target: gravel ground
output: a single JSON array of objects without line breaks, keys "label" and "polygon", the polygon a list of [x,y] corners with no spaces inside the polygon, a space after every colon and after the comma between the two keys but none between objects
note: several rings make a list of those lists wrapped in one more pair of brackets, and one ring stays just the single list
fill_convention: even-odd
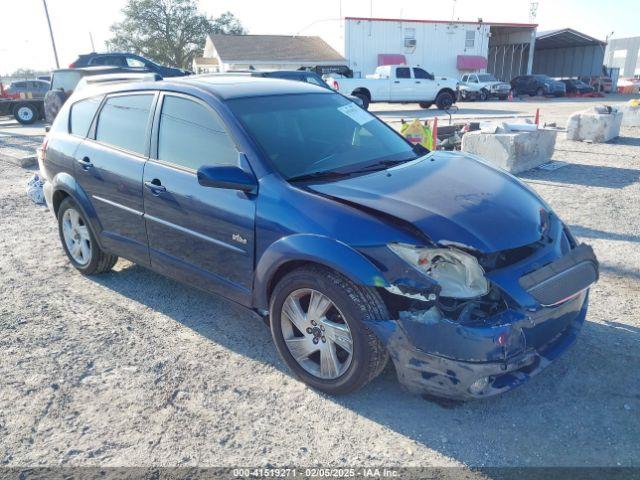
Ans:
[{"label": "gravel ground", "polygon": [[55,221],[45,208],[32,204],[24,194],[24,184],[31,172],[0,162],[0,275],[2,282],[0,309],[0,465],[173,466],[302,465],[477,466],[640,466],[640,221],[640,130],[626,130],[614,144],[596,145],[558,141],[555,158],[570,164],[554,172],[530,171],[521,176],[542,195],[583,240],[593,245],[601,262],[601,280],[592,290],[591,307],[583,333],[570,351],[529,384],[499,397],[448,408],[402,392],[391,367],[359,393],[334,399],[315,392],[292,377],[277,356],[267,328],[251,314],[230,303],[182,285],[122,260],[112,273],[85,279],[70,266],[59,244]]}]

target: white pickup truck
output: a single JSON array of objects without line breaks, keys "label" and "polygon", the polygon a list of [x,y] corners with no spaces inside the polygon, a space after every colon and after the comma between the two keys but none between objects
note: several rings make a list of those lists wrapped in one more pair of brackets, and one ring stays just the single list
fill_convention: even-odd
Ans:
[{"label": "white pickup truck", "polygon": [[326,82],[336,90],[345,95],[351,95],[361,99],[366,110],[370,102],[396,102],[401,103],[418,102],[422,108],[428,108],[435,103],[439,109],[448,109],[456,101],[458,80],[444,77],[437,77],[420,67],[401,65],[377,67],[375,73],[364,78],[341,78],[327,77]]}]

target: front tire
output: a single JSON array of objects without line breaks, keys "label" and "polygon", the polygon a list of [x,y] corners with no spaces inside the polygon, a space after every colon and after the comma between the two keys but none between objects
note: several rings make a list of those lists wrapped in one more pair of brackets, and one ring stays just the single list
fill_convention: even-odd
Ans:
[{"label": "front tire", "polygon": [[117,261],[119,257],[104,252],[97,243],[86,218],[75,202],[71,198],[67,198],[62,201],[57,214],[58,219],[59,233],[63,248],[72,265],[84,275],[90,275],[102,273],[111,270]]},{"label": "front tire", "polygon": [[429,109],[433,104],[429,102],[419,102],[419,106],[424,109]]},{"label": "front tire", "polygon": [[360,99],[362,103],[362,107],[364,110],[368,110],[370,102],[369,98],[368,96],[361,93],[354,93],[353,96],[356,97]]},{"label": "front tire", "polygon": [[483,101],[487,101],[489,97],[489,94],[487,90],[483,89],[481,89],[479,97],[479,100],[485,102]]},{"label": "front tire", "polygon": [[270,320],[272,336],[280,355],[292,371],[303,381],[312,387],[329,394],[344,394],[356,391],[378,375],[385,367],[389,355],[379,340],[364,322],[389,319],[386,307],[378,293],[373,289],[356,285],[345,277],[331,270],[317,266],[301,267],[286,275],[276,286],[272,294],[270,304]]},{"label": "front tire", "polygon": [[438,109],[442,110],[446,110],[450,108],[453,104],[455,100],[451,93],[444,91],[446,92],[440,92],[436,98],[435,102]]}]

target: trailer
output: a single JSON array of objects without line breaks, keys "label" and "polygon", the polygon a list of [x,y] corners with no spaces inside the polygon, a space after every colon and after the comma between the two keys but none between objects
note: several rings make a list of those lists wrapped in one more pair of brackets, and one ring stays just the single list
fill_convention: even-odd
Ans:
[{"label": "trailer", "polygon": [[30,92],[24,92],[12,94],[8,93],[0,81],[0,116],[12,116],[21,124],[26,125],[34,123],[36,120],[44,118],[44,99],[35,95]]}]

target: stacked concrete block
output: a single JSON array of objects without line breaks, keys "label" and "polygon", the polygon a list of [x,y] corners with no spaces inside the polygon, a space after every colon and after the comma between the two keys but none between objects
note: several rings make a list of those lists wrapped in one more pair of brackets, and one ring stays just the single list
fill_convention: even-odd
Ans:
[{"label": "stacked concrete block", "polygon": [[499,131],[495,133],[488,133],[477,131],[466,133],[462,139],[462,150],[479,156],[492,163],[512,173],[519,173],[549,162],[554,153],[557,131],[550,129],[539,129],[531,131]]},{"label": "stacked concrete block", "polygon": [[599,106],[572,114],[569,118],[567,125],[567,131],[566,135],[568,140],[583,141],[595,143],[603,143],[619,136],[620,128],[622,123],[623,113],[614,108]]}]

